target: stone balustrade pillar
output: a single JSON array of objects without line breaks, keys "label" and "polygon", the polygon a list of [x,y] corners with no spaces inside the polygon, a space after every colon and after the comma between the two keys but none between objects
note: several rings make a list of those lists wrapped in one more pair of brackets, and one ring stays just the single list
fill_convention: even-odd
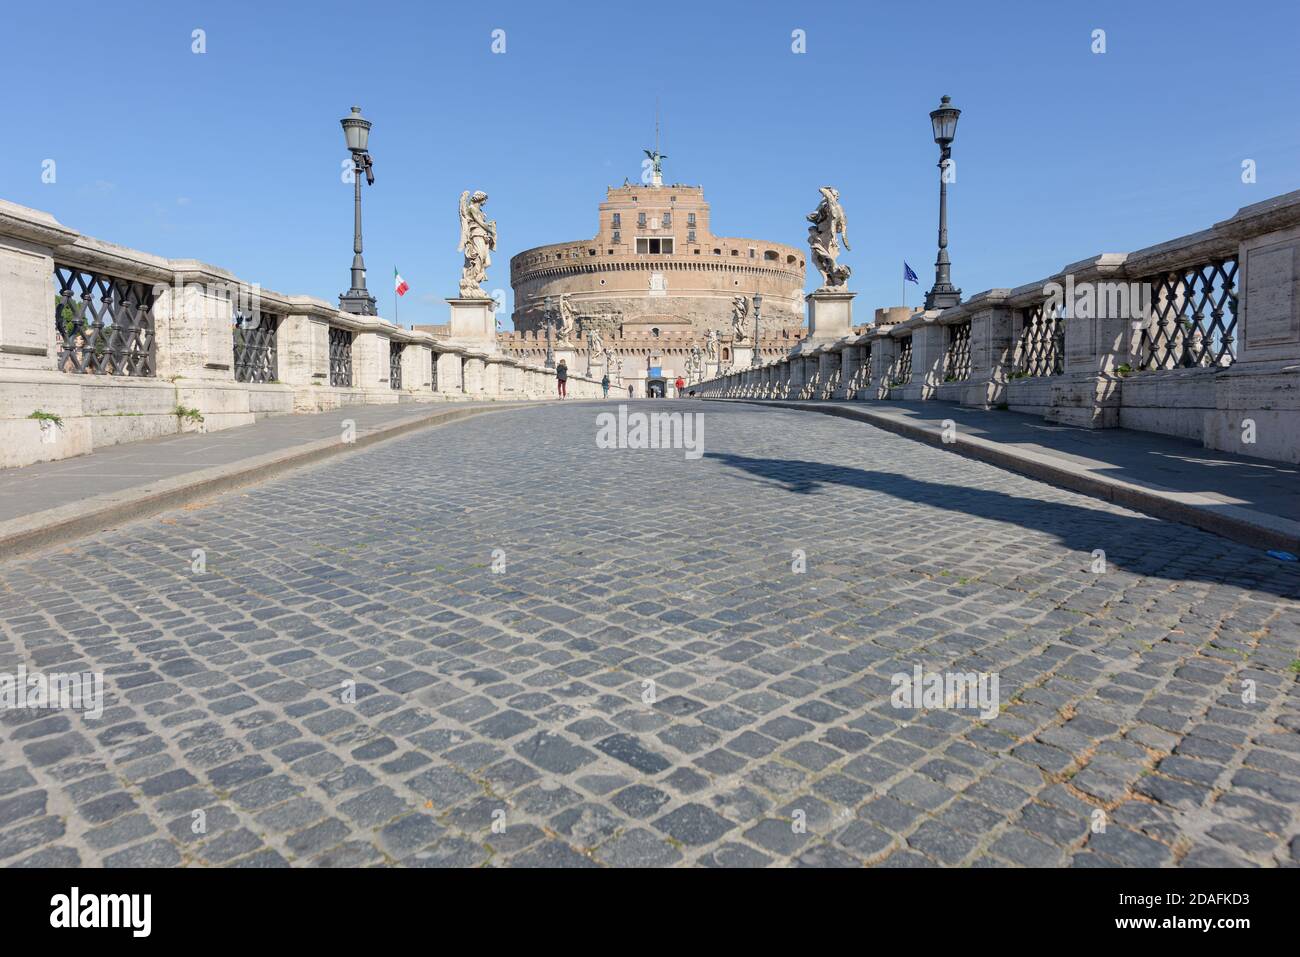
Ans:
[{"label": "stone balustrade pillar", "polygon": [[947,343],[945,327],[937,322],[938,312],[926,312],[927,321],[914,326],[912,332],[912,375],[910,383],[902,389],[903,398],[910,401],[930,399],[943,379],[944,362]]},{"label": "stone balustrade pillar", "polygon": [[462,354],[457,351],[448,350],[439,352],[437,356],[438,369],[437,380],[437,390],[439,394],[448,397],[462,397],[464,393]]},{"label": "stone balustrade pillar", "polygon": [[965,304],[971,309],[970,360],[970,374],[960,400],[963,405],[985,409],[994,408],[1006,400],[1006,384],[1013,357],[1013,311],[1004,304],[1010,290],[998,289],[979,294]]},{"label": "stone balustrade pillar", "polygon": [[469,354],[463,357],[462,365],[463,383],[463,390],[466,395],[472,398],[478,399],[483,397],[485,385],[484,359],[483,355]]},{"label": "stone balustrade pillar", "polygon": [[871,397],[880,400],[889,398],[892,385],[891,378],[898,355],[898,340],[886,332],[873,340],[871,363]]}]

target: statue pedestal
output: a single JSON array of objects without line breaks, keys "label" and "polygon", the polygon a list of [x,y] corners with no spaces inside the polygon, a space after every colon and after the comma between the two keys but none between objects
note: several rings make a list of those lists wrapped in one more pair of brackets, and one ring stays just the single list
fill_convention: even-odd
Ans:
[{"label": "statue pedestal", "polygon": [[823,287],[806,296],[809,324],[809,334],[792,350],[791,355],[803,354],[820,345],[841,339],[852,334],[852,301],[856,294],[840,287]]},{"label": "statue pedestal", "polygon": [[732,350],[732,366],[733,370],[740,371],[748,369],[751,365],[753,354],[753,346],[746,344],[733,345]]},{"label": "statue pedestal", "polygon": [[822,288],[807,296],[810,339],[830,340],[839,339],[852,333],[852,300],[857,293],[844,290]]},{"label": "statue pedestal", "polygon": [[496,301],[490,298],[451,298],[447,300],[451,309],[449,329],[450,337],[457,342],[475,345],[494,353],[497,351],[495,313]]}]

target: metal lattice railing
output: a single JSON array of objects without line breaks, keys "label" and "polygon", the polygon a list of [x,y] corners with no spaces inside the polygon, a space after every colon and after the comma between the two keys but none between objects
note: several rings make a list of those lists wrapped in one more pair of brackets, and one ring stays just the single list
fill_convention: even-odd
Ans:
[{"label": "metal lattice railing", "polygon": [[65,372],[140,377],[155,376],[156,339],[153,312],[153,288],[146,284],[56,264],[54,274],[57,290],[54,309],[54,320],[58,343],[58,369]]},{"label": "metal lattice railing", "polygon": [[1015,350],[1015,373],[1032,377],[1057,375],[1064,372],[1065,335],[1063,322],[1056,307],[1043,302],[1027,309],[1020,310],[1021,327]]},{"label": "metal lattice railing", "polygon": [[1236,287],[1237,261],[1226,258],[1151,277],[1147,280],[1151,289],[1151,314],[1141,328],[1137,356],[1140,370],[1154,370],[1231,365],[1235,360],[1237,296]]},{"label": "metal lattice railing", "polygon": [[869,387],[872,379],[871,363],[872,359],[872,343],[868,342],[861,347],[860,363],[858,380],[861,388]]},{"label": "metal lattice railing", "polygon": [[389,340],[389,383],[391,389],[402,389],[402,358],[404,343]]},{"label": "metal lattice railing", "polygon": [[945,381],[964,381],[970,379],[971,369],[971,323],[968,321],[947,327],[947,348],[945,354]]},{"label": "metal lattice railing", "polygon": [[430,350],[431,360],[431,389],[436,392],[438,389],[438,366],[439,354],[435,351]]},{"label": "metal lattice railing", "polygon": [[898,351],[894,363],[890,385],[894,387],[906,385],[912,380],[912,337],[908,336],[898,341]]},{"label": "metal lattice railing", "polygon": [[236,381],[248,383],[265,383],[275,381],[278,377],[277,339],[278,317],[273,314],[259,311],[247,313],[236,310],[234,314],[233,345],[234,371]]},{"label": "metal lattice railing", "polygon": [[331,386],[340,387],[350,387],[352,383],[352,351],[353,333],[349,330],[331,326],[329,330],[328,344],[329,352],[329,381]]}]

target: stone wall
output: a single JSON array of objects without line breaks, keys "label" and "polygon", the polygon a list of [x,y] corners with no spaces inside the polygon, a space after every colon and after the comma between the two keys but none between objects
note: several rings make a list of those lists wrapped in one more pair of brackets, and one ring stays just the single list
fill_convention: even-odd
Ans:
[{"label": "stone wall", "polygon": [[[0,200],[0,468],[64,458],[109,445],[189,431],[214,431],[252,423],[263,416],[327,410],[350,404],[554,398],[554,371],[499,350],[494,335],[463,332],[495,325],[478,314],[492,304],[451,299],[453,336],[406,330],[380,318],[353,316],[320,299],[282,294],[255,286],[217,267],[191,260],[170,260],[84,236],[45,213]],[[571,374],[568,389],[573,397],[599,397],[599,380]],[[260,357],[256,374],[250,373],[250,356]],[[267,348],[235,348],[254,341]]]},{"label": "stone wall", "polygon": [[937,400],[1039,415],[1049,421],[1089,428],[1122,427],[1185,437],[1215,449],[1291,463],[1300,462],[1300,190],[1249,206],[1206,230],[1127,254],[1106,253],[1067,266],[1046,279],[1015,288],[986,290],[947,310],[915,312],[900,321],[895,310],[877,310],[877,324],[827,343],[804,340],[791,354],[757,369],[716,377],[695,387],[706,397]]}]

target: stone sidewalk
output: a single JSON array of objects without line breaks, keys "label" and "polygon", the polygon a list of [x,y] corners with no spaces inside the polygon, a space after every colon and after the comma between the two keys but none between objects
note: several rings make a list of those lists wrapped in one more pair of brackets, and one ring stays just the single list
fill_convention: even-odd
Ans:
[{"label": "stone sidewalk", "polygon": [[[208,433],[196,432],[114,446],[83,456],[0,471],[0,557],[11,557],[29,549],[48,546],[255,481],[417,429],[483,413],[543,404],[483,401],[428,404],[405,403],[351,406],[323,413],[271,417],[249,426]],[[347,422],[352,422],[352,442],[344,432]]]},{"label": "stone sidewalk", "polygon": [[[941,402],[720,400],[725,401],[757,401],[763,405],[811,411],[857,419],[896,433],[949,448],[971,457],[1156,516],[1183,522],[1247,544],[1300,554],[1300,467],[1203,448],[1199,443],[1168,436],[1123,429],[1090,430],[1046,422],[1039,417],[1005,411],[987,412]],[[944,446],[942,435],[945,419],[955,423],[954,442]]]}]

